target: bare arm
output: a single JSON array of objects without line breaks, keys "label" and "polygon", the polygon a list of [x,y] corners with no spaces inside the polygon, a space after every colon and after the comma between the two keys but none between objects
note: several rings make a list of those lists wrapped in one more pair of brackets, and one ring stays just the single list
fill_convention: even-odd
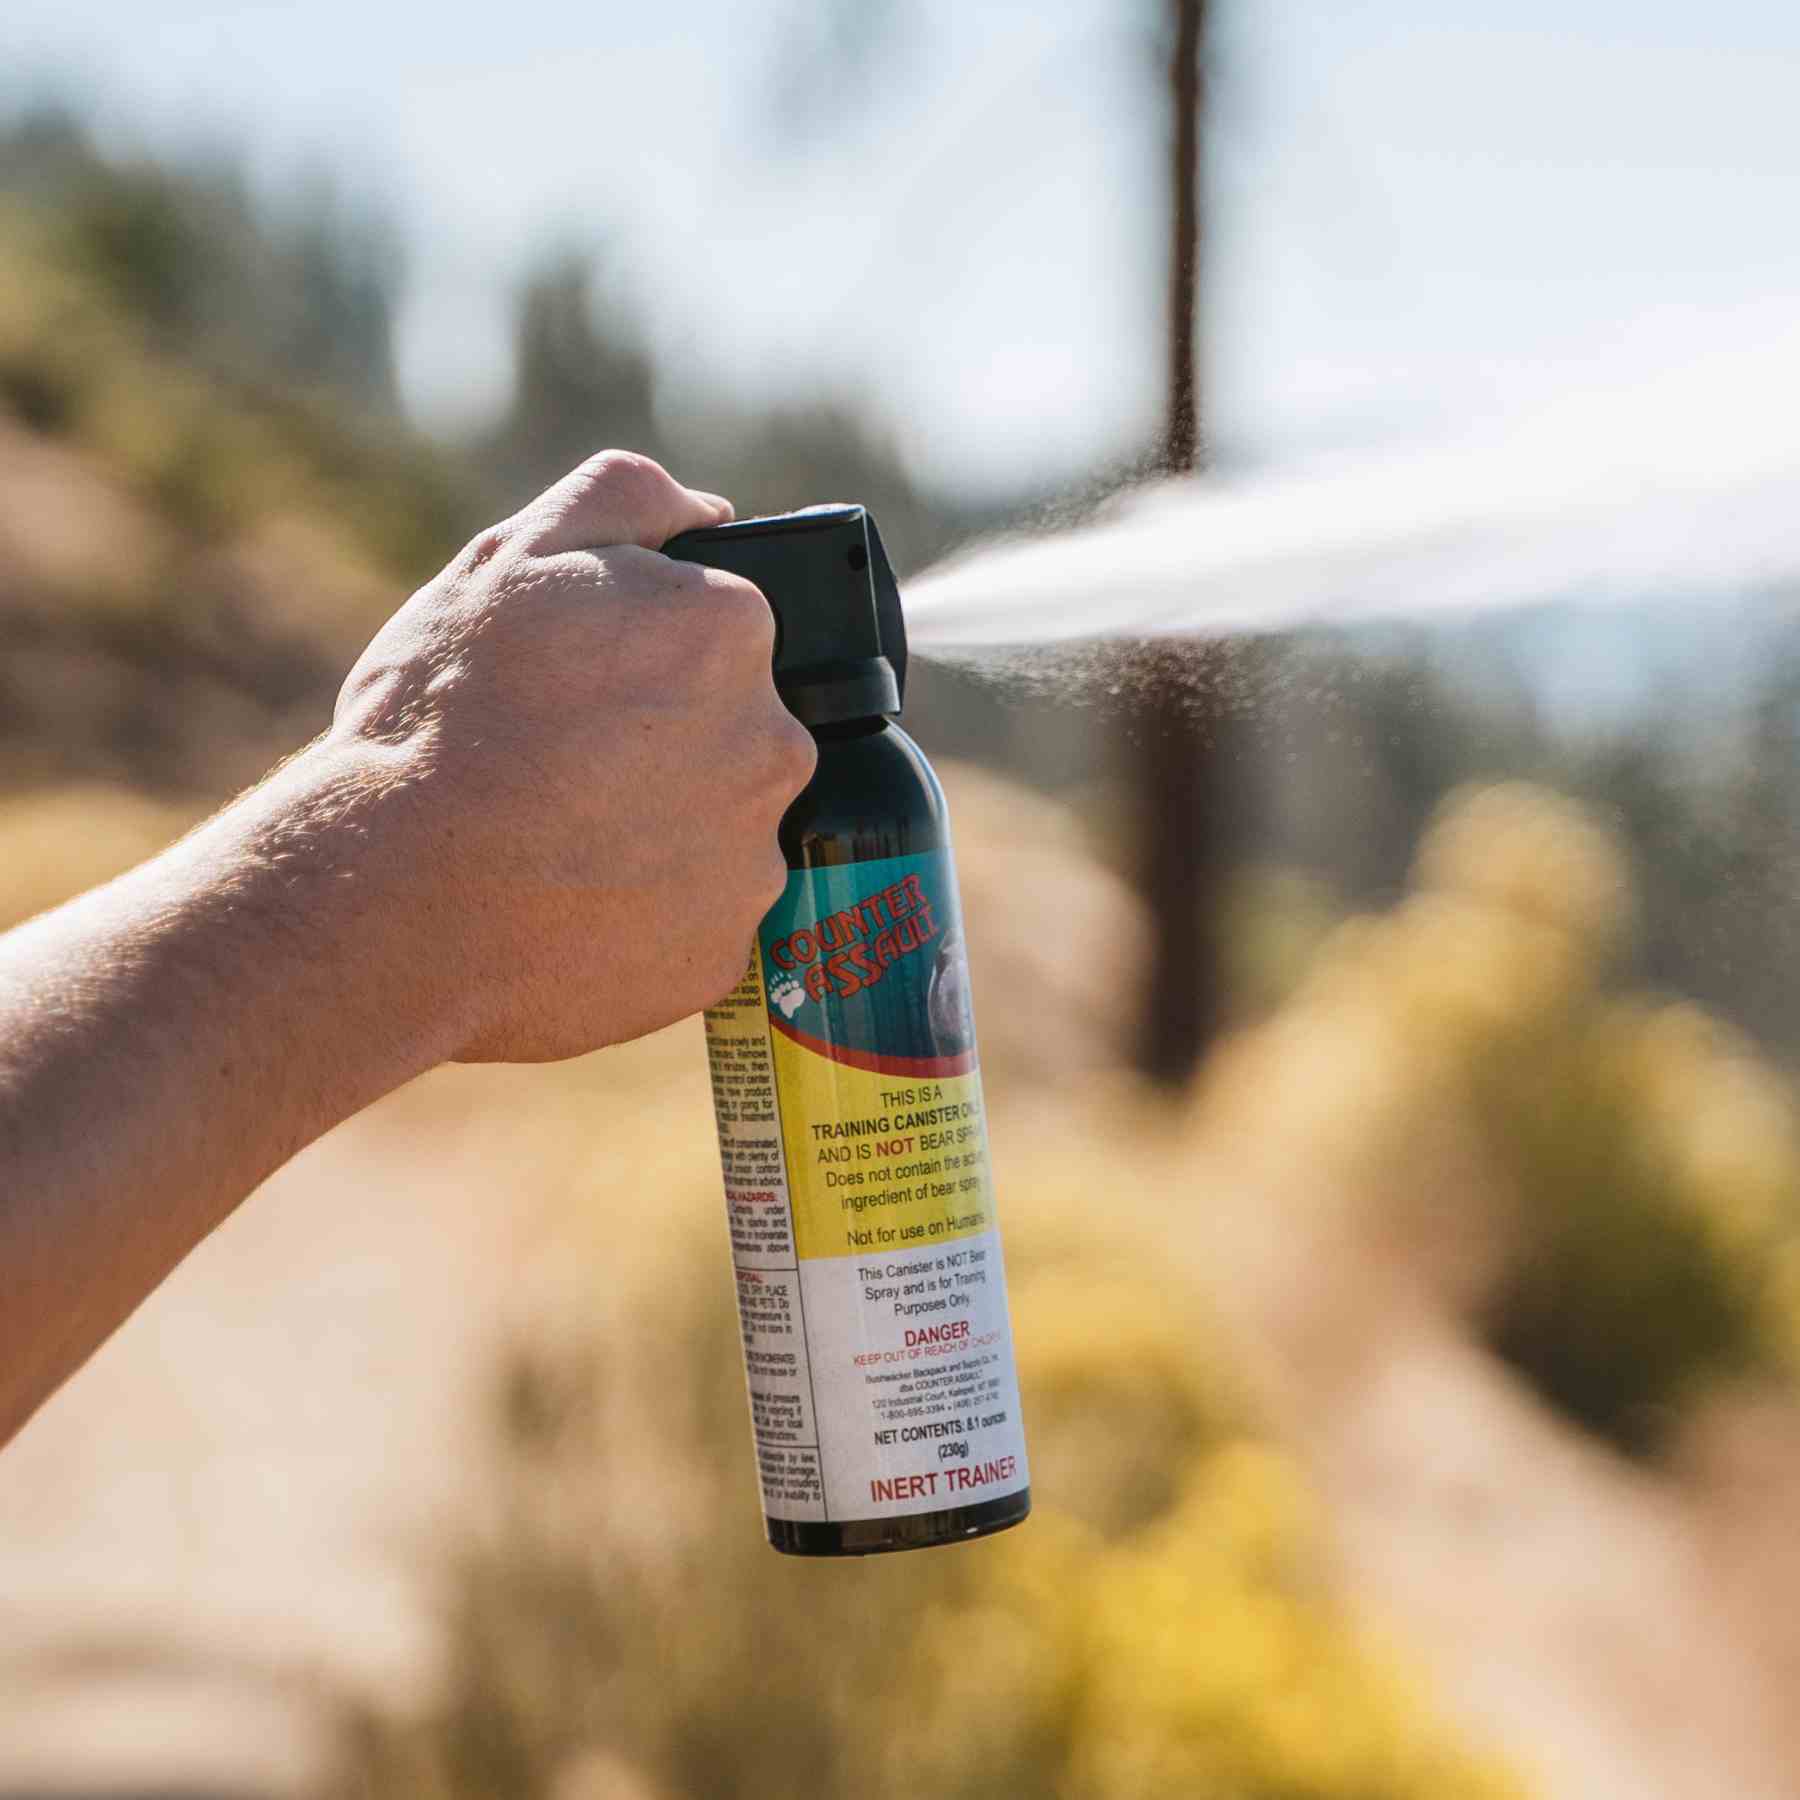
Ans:
[{"label": "bare arm", "polygon": [[774,827],[811,768],[812,746],[772,691],[768,608],[748,584],[668,562],[649,549],[680,530],[729,516],[722,501],[681,488],[652,463],[608,453],[478,540],[388,623],[350,675],[328,734],[184,841],[115,882],[0,938],[0,1443],[257,1183],[309,1141],[398,1084],[448,1058],[540,1060],[639,1035],[704,1005],[738,978],[756,921],[785,879]]}]

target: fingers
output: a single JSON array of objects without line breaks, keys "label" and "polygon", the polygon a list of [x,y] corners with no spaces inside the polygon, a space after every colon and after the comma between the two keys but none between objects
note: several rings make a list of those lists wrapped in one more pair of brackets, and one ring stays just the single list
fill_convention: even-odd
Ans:
[{"label": "fingers", "polygon": [[682,486],[651,458],[627,451],[606,450],[590,458],[521,510],[514,520],[522,546],[538,555],[630,544],[652,551],[681,531],[728,522],[734,516],[730,503],[719,496]]}]

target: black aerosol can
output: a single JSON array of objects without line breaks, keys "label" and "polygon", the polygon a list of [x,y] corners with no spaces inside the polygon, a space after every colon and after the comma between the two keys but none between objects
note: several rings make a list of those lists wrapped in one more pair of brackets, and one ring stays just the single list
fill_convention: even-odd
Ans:
[{"label": "black aerosol can", "polygon": [[762,589],[776,617],[775,680],[785,703],[818,741],[818,769],[781,824],[789,875],[785,894],[763,920],[745,977],[705,1018],[762,1497],[770,1543],[785,1553],[856,1555],[951,1543],[1010,1527],[1028,1515],[1030,1496],[1001,1250],[994,1210],[964,942],[943,792],[922,752],[897,725],[906,675],[905,630],[896,583],[870,516],[848,504],[683,533],[664,553],[742,575]]}]

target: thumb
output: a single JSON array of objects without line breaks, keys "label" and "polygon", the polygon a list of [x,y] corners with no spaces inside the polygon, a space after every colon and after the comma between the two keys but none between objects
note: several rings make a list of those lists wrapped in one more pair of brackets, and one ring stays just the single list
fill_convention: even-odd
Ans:
[{"label": "thumb", "polygon": [[628,544],[654,550],[681,531],[728,522],[734,515],[730,503],[719,496],[682,486],[650,457],[617,449],[603,451],[589,458],[514,515],[522,546],[539,555]]}]

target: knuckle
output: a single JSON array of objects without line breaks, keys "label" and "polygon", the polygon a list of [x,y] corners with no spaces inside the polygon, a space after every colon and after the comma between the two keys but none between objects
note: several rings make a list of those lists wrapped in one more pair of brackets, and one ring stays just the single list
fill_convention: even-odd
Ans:
[{"label": "knuckle", "polygon": [[789,877],[787,862],[777,843],[771,840],[768,846],[763,873],[762,901],[758,914],[758,920],[785,891]]},{"label": "knuckle", "polygon": [[511,541],[515,528],[513,520],[507,520],[484,530],[467,544],[451,566],[457,575],[466,576],[474,574],[506,549]]},{"label": "knuckle", "polygon": [[757,853],[747,856],[739,878],[737,906],[732,909],[733,920],[743,936],[752,938],[761,921],[782,896],[787,885],[789,871],[772,832],[763,839]]},{"label": "knuckle", "polygon": [[642,453],[614,448],[591,454],[514,516],[525,549],[536,553],[619,542],[649,544],[663,536],[663,523],[674,508],[680,489],[659,463]]},{"label": "knuckle", "polygon": [[749,963],[761,912],[743,924],[735,934],[721,936],[708,978],[703,985],[707,990],[702,1004],[710,1004],[729,992],[744,976]]},{"label": "knuckle", "polygon": [[781,706],[783,723],[777,731],[776,754],[777,773],[784,790],[796,793],[811,780],[817,766],[818,746],[811,733]]},{"label": "knuckle", "polygon": [[635,543],[612,546],[604,554],[610,557],[617,555],[624,566],[635,572],[647,590],[662,594],[672,589],[690,596],[705,597],[705,571],[696,565],[665,557],[656,548]]},{"label": "knuckle", "polygon": [[590,491],[601,487],[633,496],[646,494],[669,484],[670,478],[660,464],[642,453],[618,448],[608,448],[590,455],[579,467],[578,474]]},{"label": "knuckle", "polygon": [[633,598],[661,597],[668,591],[692,585],[679,573],[687,566],[672,562],[635,544],[617,544],[584,555],[580,563],[593,583],[620,589]]},{"label": "knuckle", "polygon": [[715,633],[733,645],[759,652],[765,659],[772,653],[774,640],[774,616],[761,590],[753,583],[741,577],[717,570],[703,570],[702,574],[709,624]]}]

